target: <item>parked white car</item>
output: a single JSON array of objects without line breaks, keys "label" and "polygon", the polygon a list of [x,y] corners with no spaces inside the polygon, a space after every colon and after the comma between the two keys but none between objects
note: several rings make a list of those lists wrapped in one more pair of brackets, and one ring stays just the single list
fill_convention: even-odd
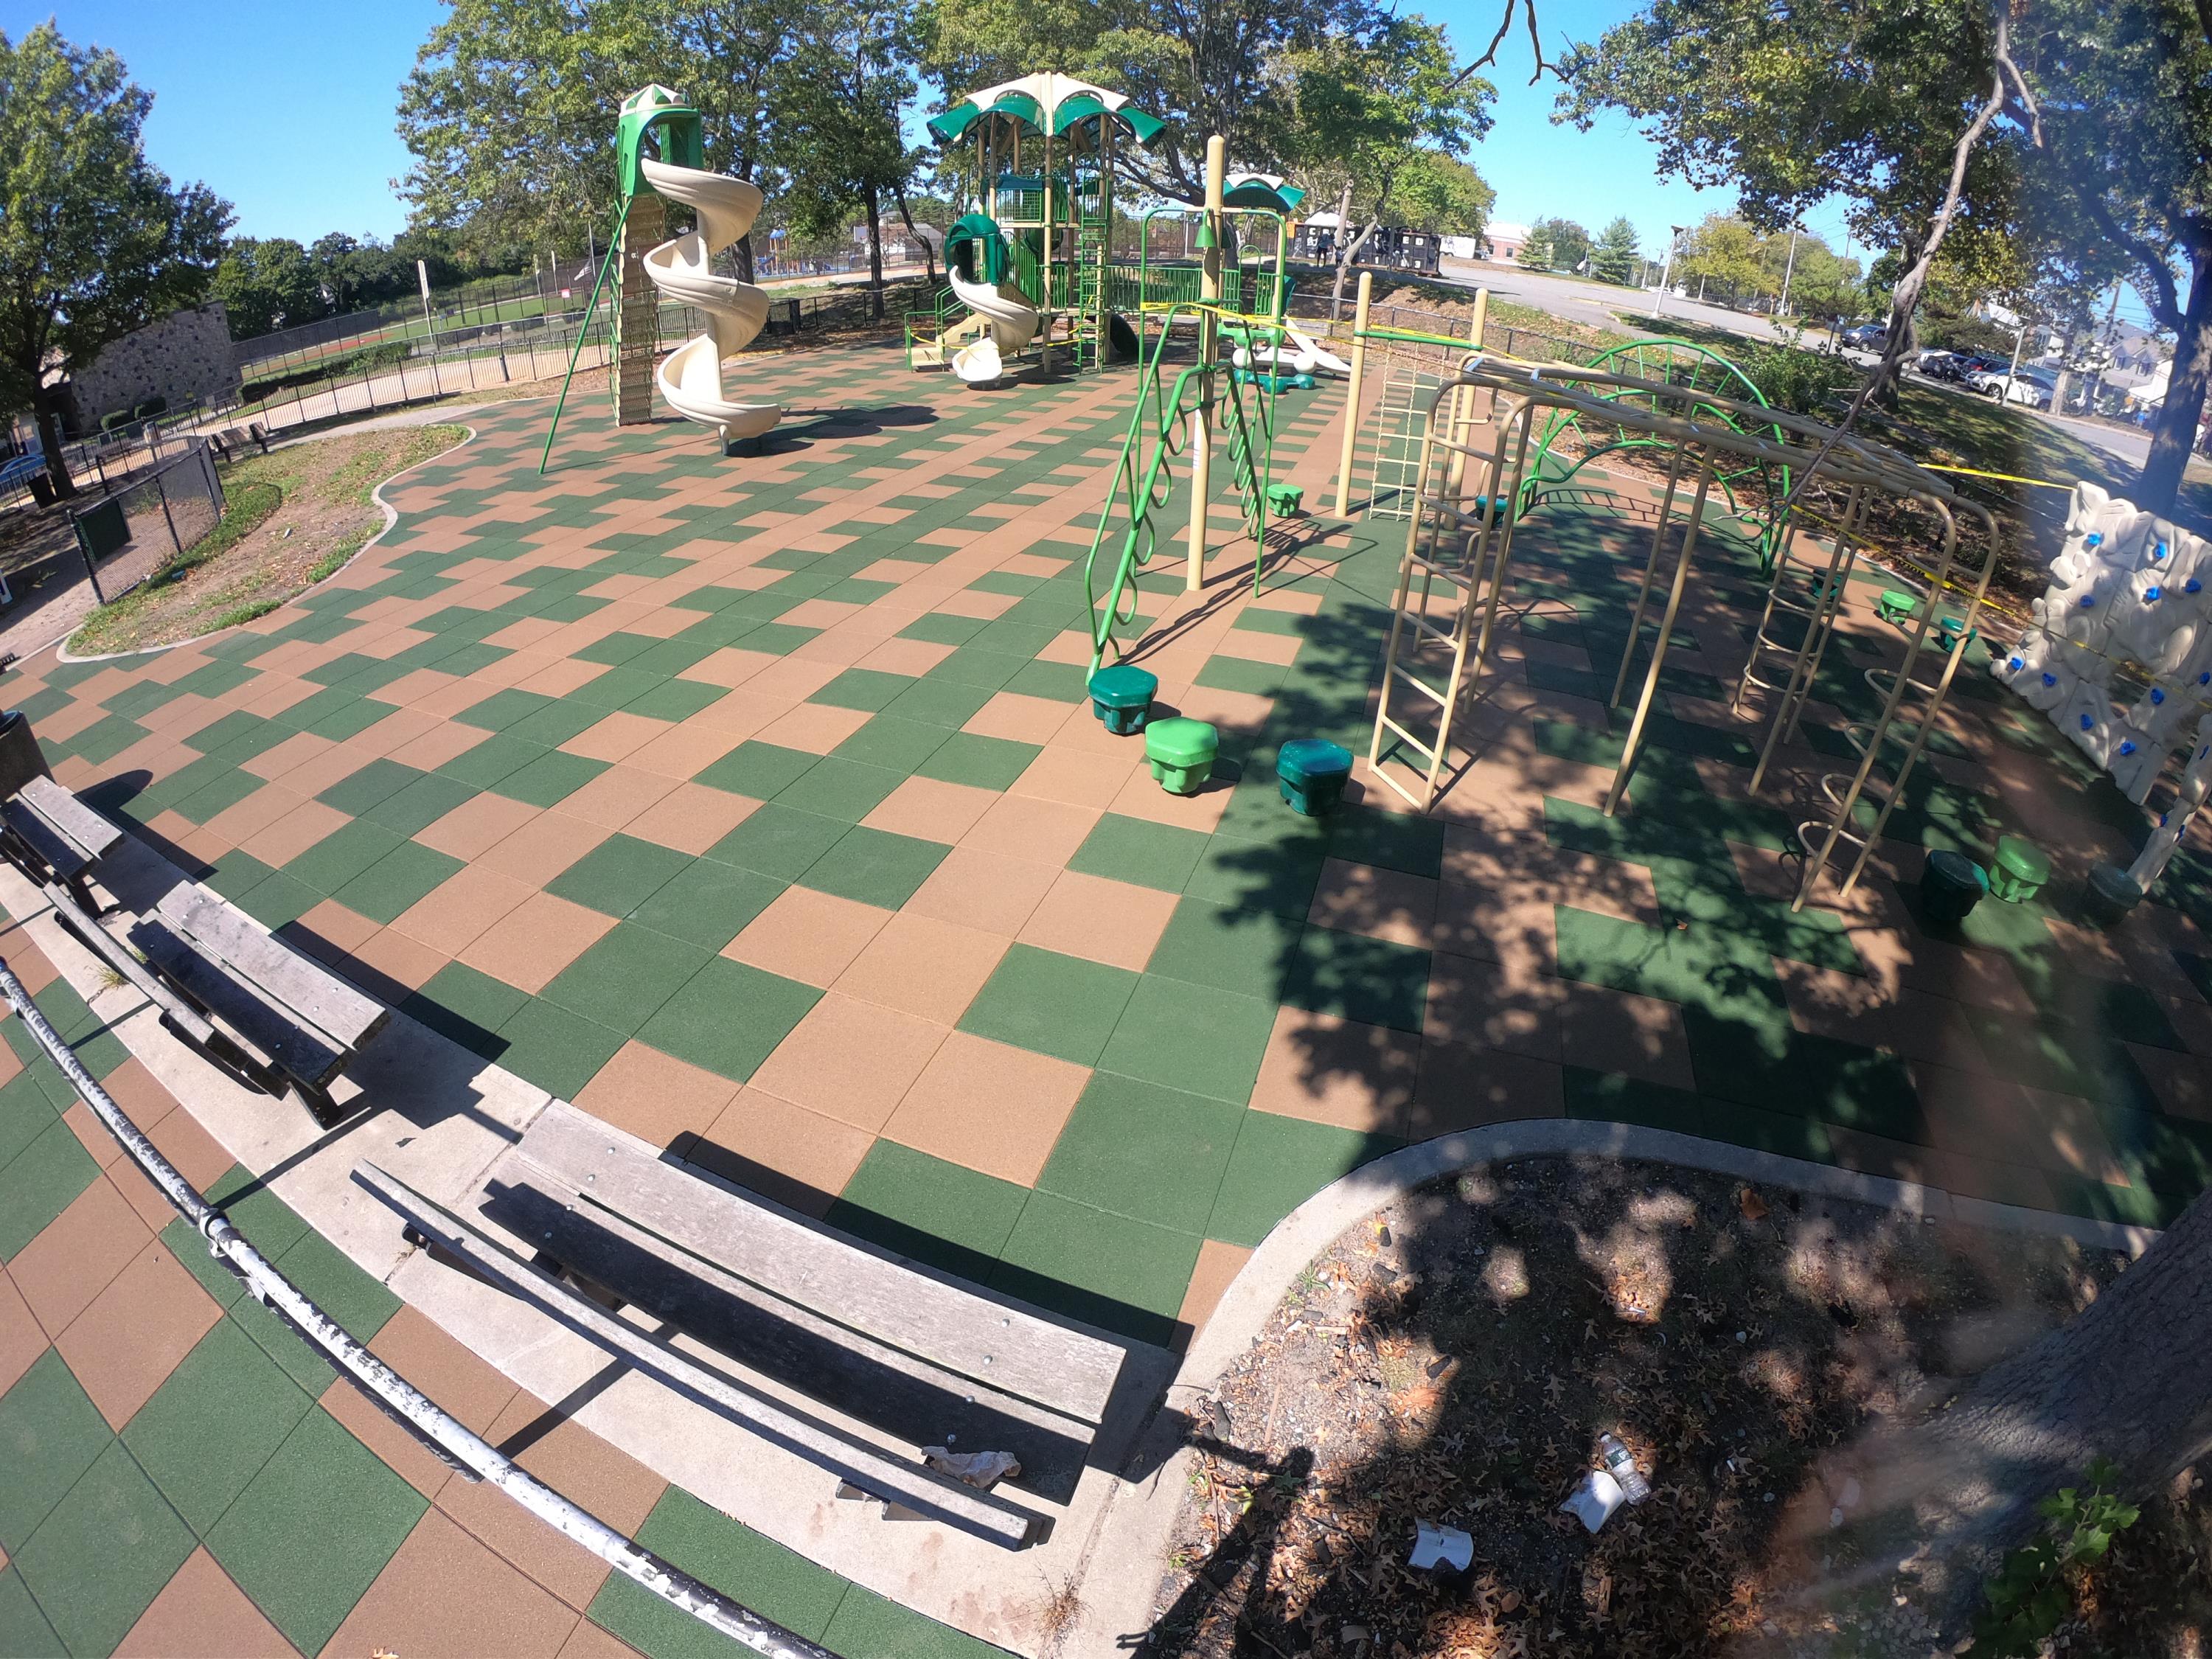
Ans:
[{"label": "parked white car", "polygon": [[2012,372],[1986,371],[1972,376],[1967,384],[1976,392],[2008,404],[2016,404],[2039,409],[2049,406],[2056,384],[2033,371],[2023,369]]}]

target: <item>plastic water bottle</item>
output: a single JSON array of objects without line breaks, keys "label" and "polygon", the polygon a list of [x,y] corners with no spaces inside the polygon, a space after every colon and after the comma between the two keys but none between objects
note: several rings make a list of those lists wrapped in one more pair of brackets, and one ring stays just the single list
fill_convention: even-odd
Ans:
[{"label": "plastic water bottle", "polygon": [[1602,1464],[1620,1486],[1626,1501],[1632,1504],[1640,1504],[1650,1496],[1650,1486],[1625,1444],[1610,1432],[1601,1437],[1599,1449]]}]

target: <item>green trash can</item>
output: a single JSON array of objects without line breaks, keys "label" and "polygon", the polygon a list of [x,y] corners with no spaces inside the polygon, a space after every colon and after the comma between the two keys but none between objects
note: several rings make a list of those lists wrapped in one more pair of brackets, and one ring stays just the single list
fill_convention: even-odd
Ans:
[{"label": "green trash can", "polygon": [[2047,858],[2034,845],[2018,836],[2005,836],[1997,842],[1994,866],[1990,873],[1990,890],[1998,899],[2009,902],[2022,902],[2033,897],[2048,881],[2051,870]]},{"label": "green trash can", "polygon": [[1212,725],[1182,716],[1150,722],[1145,730],[1146,754],[1154,779],[1169,793],[1182,795],[1193,794],[1208,781],[1218,754],[1218,736]]},{"label": "green trash can", "polygon": [[1156,674],[1133,665],[1124,664],[1102,668],[1091,676],[1088,684],[1094,714],[1114,733],[1126,735],[1142,732],[1147,724],[1151,704],[1158,690],[1158,682]]},{"label": "green trash can", "polygon": [[1932,925],[1954,927],[1964,921],[1990,884],[1982,867],[1960,854],[1947,850],[1930,850],[1925,860],[1920,890],[1922,919]]},{"label": "green trash can", "polygon": [[1298,813],[1311,817],[1327,814],[1339,805],[1352,769],[1352,756],[1346,747],[1323,738],[1300,738],[1284,743],[1278,754],[1277,769],[1280,797]]}]

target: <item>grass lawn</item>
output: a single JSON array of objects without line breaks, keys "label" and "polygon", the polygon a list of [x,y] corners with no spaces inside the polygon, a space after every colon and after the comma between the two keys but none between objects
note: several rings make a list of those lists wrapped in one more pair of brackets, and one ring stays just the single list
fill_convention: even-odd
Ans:
[{"label": "grass lawn", "polygon": [[371,494],[382,481],[456,445],[467,435],[458,425],[435,425],[338,434],[246,457],[222,471],[227,511],[215,532],[187,552],[162,564],[143,584],[92,612],[68,644],[82,655],[122,652],[170,644],[254,619],[337,570],[382,526],[384,516]]}]

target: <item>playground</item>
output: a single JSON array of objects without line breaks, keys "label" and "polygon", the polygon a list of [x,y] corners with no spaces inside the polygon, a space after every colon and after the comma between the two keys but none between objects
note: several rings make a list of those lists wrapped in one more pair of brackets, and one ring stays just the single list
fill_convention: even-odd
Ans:
[{"label": "playground", "polygon": [[[1201,1397],[1290,1285],[1282,1225],[1355,1172],[1694,1136],[1705,1153],[1955,1222],[2136,1248],[2212,1179],[2212,835],[2169,778],[2123,793],[2113,662],[2194,665],[2195,639],[2125,641],[1990,608],[1988,515],[1902,457],[1776,410],[1711,350],[1657,340],[1565,366],[1439,335],[1295,315],[1285,250],[1297,185],[1211,165],[1193,262],[1132,271],[1111,259],[1115,153],[1151,120],[1104,89],[1042,76],[979,93],[931,125],[973,160],[975,209],[946,240],[951,295],[893,343],[750,354],[767,301],[715,259],[760,210],[759,190],[699,168],[696,113],[656,87],[623,106],[623,201],[602,275],[611,392],[466,410],[469,439],[384,485],[391,525],[344,568],[265,616],[156,653],[17,664],[9,689],[58,785],[127,833],[95,869],[116,931],[195,883],[390,1014],[295,1100],[204,1055],[64,911],[74,889],[0,871],[10,965],[116,1105],[325,1311],[482,1440],[732,1601],[842,1656],[1105,1653],[1150,1619],[1168,1528],[1141,1496],[1203,1425]],[[148,1653],[218,1608],[241,1651],[433,1650],[422,1607],[459,1605],[548,1654],[721,1652],[683,1587],[571,1546],[387,1422],[226,1274],[14,1019],[0,1117],[0,1433],[38,1472],[0,1501],[0,1631]],[[847,1253],[803,1293],[724,1262],[684,1227],[728,1210]],[[2024,629],[2105,700],[2095,750],[1992,673]],[[2060,581],[2113,603],[2151,529],[2085,502]],[[762,1299],[847,1367],[823,1385],[725,1308]],[[1011,1332],[886,1335],[902,1297]],[[986,1490],[947,1460],[1006,1448],[1029,1466]],[[564,1133],[592,1167],[527,1206]],[[102,1572],[106,1537],[141,1537],[131,1574]],[[878,1306],[868,1277],[888,1261],[915,1270]]]}]

